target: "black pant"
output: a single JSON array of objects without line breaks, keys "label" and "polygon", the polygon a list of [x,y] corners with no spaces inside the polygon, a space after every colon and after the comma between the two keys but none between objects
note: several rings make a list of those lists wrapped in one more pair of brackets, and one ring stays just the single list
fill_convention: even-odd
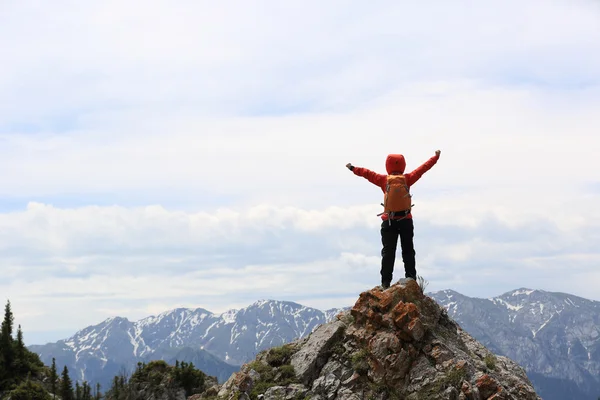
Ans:
[{"label": "black pant", "polygon": [[391,220],[391,226],[389,221],[383,221],[381,227],[381,235],[383,247],[381,253],[382,256],[381,269],[382,284],[390,284],[392,280],[398,239],[399,235],[405,272],[405,277],[410,277],[416,280],[416,266],[414,244],[413,245],[414,229],[413,220],[410,218]]}]

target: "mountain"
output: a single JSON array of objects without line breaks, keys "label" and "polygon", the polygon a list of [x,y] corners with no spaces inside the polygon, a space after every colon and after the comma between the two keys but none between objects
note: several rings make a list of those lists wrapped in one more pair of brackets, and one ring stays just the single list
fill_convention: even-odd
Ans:
[{"label": "mountain", "polygon": [[479,341],[491,350],[514,360],[524,367],[539,394],[546,400],[561,400],[568,399],[597,400],[600,396],[600,302],[586,299],[569,294],[522,288],[493,298],[471,298],[450,290],[439,291],[430,295],[445,308],[450,316]]},{"label": "mountain", "polygon": [[[341,310],[336,309],[321,311],[290,302],[263,300],[241,309],[214,314],[204,309],[176,309],[135,322],[116,317],[79,331],[69,339],[41,346],[29,346],[48,365],[55,356],[58,365],[68,365],[74,379],[101,383],[105,390],[109,387],[111,378],[124,370],[131,371],[139,361],[162,359],[172,364],[175,359],[191,361],[203,371],[223,382],[242,364],[251,360],[262,350],[305,337],[319,325],[332,321]],[[600,303],[568,294],[526,289],[519,289],[494,298],[485,299],[471,298],[450,290],[428,294],[447,310],[448,314],[466,331],[493,352],[508,357],[523,366],[537,391],[546,400],[578,398],[596,400],[600,395]]]},{"label": "mountain", "polygon": [[243,363],[251,359],[261,350],[286,343],[294,339],[306,336],[317,326],[330,320],[339,310],[322,311],[291,302],[270,300],[261,300],[245,308],[216,314],[201,308],[193,309],[179,308],[133,322],[121,317],[112,317],[99,324],[85,328],[68,339],[44,345],[29,346],[30,350],[36,352],[46,364],[55,357],[58,365],[67,365],[75,380],[101,383],[103,388],[108,388],[113,377],[133,370],[138,362],[159,359],[169,362],[174,360],[193,361],[195,366],[207,374],[224,381]]},{"label": "mountain", "polygon": [[540,400],[522,367],[508,358],[495,355],[478,342],[449,317],[444,308],[423,293],[414,280],[402,280],[384,291],[377,288],[362,293],[352,309],[340,313],[336,320],[321,325],[307,337],[261,352],[253,361],[246,364],[221,386],[212,387],[196,398],[217,398],[247,400],[305,399],[318,400],[404,399],[409,400],[429,399],[476,400]]}]

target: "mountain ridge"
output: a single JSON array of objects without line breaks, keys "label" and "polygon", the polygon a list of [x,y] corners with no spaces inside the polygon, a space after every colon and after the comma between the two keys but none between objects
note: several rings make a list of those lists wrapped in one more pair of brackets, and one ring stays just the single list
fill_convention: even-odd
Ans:
[{"label": "mountain ridge", "polygon": [[600,302],[563,292],[556,292],[522,287],[495,297],[483,298],[469,297],[451,290],[443,290],[431,293],[432,297],[447,310],[448,314],[479,341],[497,354],[502,354],[516,361],[525,368],[542,397],[548,400],[570,398],[597,400],[600,395],[600,322]]},{"label": "mountain ridge", "polygon": [[289,301],[261,299],[244,308],[227,310],[221,313],[213,313],[203,308],[177,308],[132,321],[124,317],[112,316],[97,324],[89,326],[62,340],[44,345],[33,345],[28,347],[39,355],[46,362],[50,362],[53,356],[59,362],[68,366],[76,379],[109,385],[113,376],[119,374],[123,369],[131,371],[139,361],[158,359],[172,360],[174,352],[181,355],[176,349],[191,348],[196,352],[195,359],[207,362],[196,366],[223,381],[244,362],[263,349],[282,344],[294,339],[305,336],[317,326],[331,319],[340,309],[320,310]]},{"label": "mountain ridge", "polygon": [[[253,357],[260,349],[281,345],[310,332],[320,323],[332,320],[340,309],[319,310],[296,303],[279,300],[260,299],[246,307],[213,313],[203,308],[176,308],[132,322],[122,317],[111,317],[99,324],[85,328],[67,339],[43,346],[30,346],[40,351],[43,361],[52,354],[58,354],[57,361],[69,358],[73,365],[87,358],[87,377],[101,369],[117,371],[124,360],[159,358],[170,360],[176,345],[209,352],[214,358],[195,355],[196,359],[227,361],[224,365],[201,366],[211,375],[219,377],[220,381],[227,379],[227,373]],[[525,367],[534,384],[544,399],[578,398],[596,400],[600,392],[600,387],[594,397],[589,396],[597,387],[593,375],[600,375],[600,345],[598,329],[599,302],[567,293],[522,287],[493,297],[484,298],[470,297],[450,289],[427,293],[437,302],[471,335],[497,354],[506,355]],[[120,348],[121,355],[130,353],[131,357],[92,357],[85,352],[94,352],[93,333],[97,333],[96,338],[104,338],[105,332],[100,333],[103,323],[115,329],[106,340],[112,350]],[[64,343],[82,333],[89,334],[87,340],[71,343],[80,354],[77,360],[73,349]],[[589,333],[581,340],[568,326],[575,326]],[[131,343],[132,336],[138,346],[136,351]],[[568,369],[562,377],[559,370],[564,367]],[[138,323],[138,331],[130,327]]]},{"label": "mountain ridge", "polygon": [[415,280],[401,280],[386,290],[378,287],[361,293],[353,307],[338,314],[335,320],[321,325],[307,337],[260,353],[254,360],[245,364],[222,385],[209,388],[199,399],[216,395],[220,398],[275,400],[279,399],[348,400],[375,399],[383,400],[400,399],[412,400],[427,399],[541,400],[535,391],[523,368],[508,358],[495,355],[473,338],[449,317],[444,308],[428,296],[424,295]]}]

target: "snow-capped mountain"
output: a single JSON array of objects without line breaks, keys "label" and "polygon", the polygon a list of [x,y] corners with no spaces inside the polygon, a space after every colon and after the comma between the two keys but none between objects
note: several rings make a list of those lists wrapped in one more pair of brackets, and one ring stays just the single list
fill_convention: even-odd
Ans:
[{"label": "snow-capped mountain", "polygon": [[[156,359],[191,361],[199,368],[223,381],[243,363],[252,360],[260,350],[292,341],[295,337],[304,337],[320,324],[331,321],[341,309],[323,311],[284,301],[263,300],[241,309],[218,314],[202,309],[176,309],[133,322],[121,317],[110,318],[97,325],[85,328],[66,340],[41,346],[30,346],[48,366],[54,356],[58,366],[67,365],[74,380],[86,380],[91,383],[100,382],[105,390],[114,376],[134,368],[138,361],[148,361]],[[479,341],[496,353],[508,356],[525,367],[536,389],[545,400],[572,399],[597,400],[600,395],[600,303],[568,294],[526,289],[520,289],[489,299],[471,298],[450,290],[428,294],[447,309],[450,316]]]},{"label": "snow-capped mountain", "polygon": [[49,344],[30,346],[30,350],[39,354],[43,362],[49,365],[54,357],[58,366],[67,365],[73,379],[92,383],[99,382],[107,389],[113,377],[124,371],[130,372],[138,362],[156,359],[191,361],[209,375],[217,376],[221,382],[226,379],[242,364],[254,358],[260,350],[286,343],[296,338],[304,337],[320,324],[330,321],[341,309],[323,311],[287,301],[261,300],[245,308],[215,314],[202,308],[192,309],[179,308],[133,322],[121,317],[110,318],[97,325],[84,328],[68,339]]},{"label": "snow-capped mountain", "polygon": [[527,289],[522,288],[493,298],[484,299],[467,297],[451,290],[447,290],[431,293],[432,297],[448,311],[449,316],[458,322],[460,326],[491,350],[514,360],[525,368],[537,391],[545,400],[584,399],[597,400],[600,396],[600,302],[589,300],[569,294]]}]

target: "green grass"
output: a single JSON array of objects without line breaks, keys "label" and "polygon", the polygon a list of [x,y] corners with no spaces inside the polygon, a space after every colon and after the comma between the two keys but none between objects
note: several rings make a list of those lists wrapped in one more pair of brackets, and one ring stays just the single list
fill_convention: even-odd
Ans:
[{"label": "green grass", "polygon": [[333,345],[331,349],[332,353],[337,355],[339,356],[343,355],[346,351],[346,350],[342,342],[340,340]]},{"label": "green grass", "polygon": [[267,354],[267,363],[274,367],[277,367],[285,364],[289,364],[289,363],[294,352],[293,348],[287,344],[282,346],[271,348]]},{"label": "green grass", "polygon": [[484,360],[486,367],[490,370],[495,370],[496,368],[496,358],[493,354],[489,353],[485,356]]},{"label": "green grass", "polygon": [[461,389],[459,385],[466,376],[466,372],[464,368],[453,368],[447,373],[446,378],[446,382],[449,386],[453,386],[457,388],[457,389]]},{"label": "green grass", "polygon": [[276,386],[286,386],[293,383],[299,383],[296,377],[294,367],[290,364],[291,358],[295,351],[291,345],[287,344],[282,346],[272,348],[266,351],[266,362],[254,361],[248,364],[249,368],[254,370],[260,374],[260,378],[256,381],[249,395],[252,400],[256,400],[260,394],[264,394],[269,388]]},{"label": "green grass", "polygon": [[351,360],[352,365],[355,371],[360,374],[363,374],[367,372],[369,367],[367,360],[368,352],[366,349],[362,349],[352,355]]}]

